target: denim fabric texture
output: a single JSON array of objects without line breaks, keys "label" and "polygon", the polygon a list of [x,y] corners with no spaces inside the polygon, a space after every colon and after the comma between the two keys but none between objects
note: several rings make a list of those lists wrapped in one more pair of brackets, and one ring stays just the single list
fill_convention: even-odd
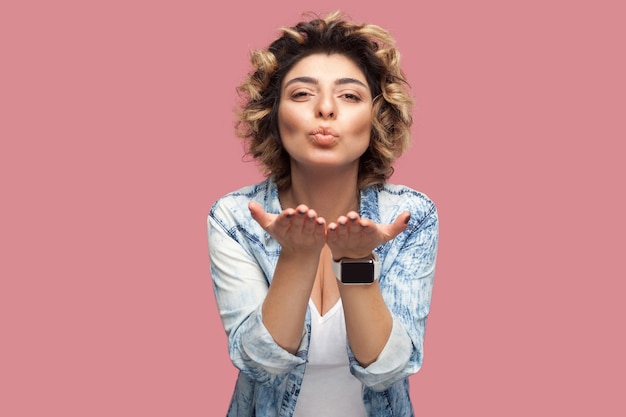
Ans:
[{"label": "denim fabric texture", "polygon": [[[212,207],[207,218],[211,275],[220,316],[228,338],[228,350],[232,362],[239,372],[227,417],[292,417],[306,366],[310,334],[310,310],[307,311],[300,347],[294,356],[277,345],[263,324],[261,307],[268,290],[281,249],[279,244],[252,219],[247,204],[254,199],[268,212],[277,214],[282,211],[275,182],[268,180],[246,187],[220,198]],[[437,252],[439,228],[437,211],[433,202],[422,193],[400,185],[385,184],[361,190],[359,215],[378,223],[391,223],[403,210],[412,212],[408,228],[394,239],[374,249],[381,261],[379,284],[383,297],[394,319],[390,337],[377,360],[366,368],[361,367],[355,359],[346,339],[346,353],[349,359],[351,373],[363,383],[362,397],[369,416],[414,416],[409,394],[408,377],[418,371],[422,365],[425,326],[430,307]]]}]

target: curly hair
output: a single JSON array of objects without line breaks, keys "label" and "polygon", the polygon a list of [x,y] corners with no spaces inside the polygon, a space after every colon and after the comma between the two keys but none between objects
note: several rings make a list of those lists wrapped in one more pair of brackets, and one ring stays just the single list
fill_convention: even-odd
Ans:
[{"label": "curly hair", "polygon": [[324,18],[314,17],[308,21],[302,21],[291,27],[282,28],[282,34],[267,49],[252,51],[251,56],[252,70],[237,90],[242,101],[236,111],[236,134],[246,142],[246,152],[259,162],[266,176],[271,176],[281,190],[291,184],[289,156],[281,143],[277,118],[283,79],[290,69],[303,58],[316,53],[341,54],[351,59],[364,74],[373,97],[373,119],[369,146],[360,159],[358,178],[358,188],[384,183],[393,173],[392,163],[410,146],[413,100],[408,91],[409,86],[399,65],[400,55],[394,45],[395,41],[387,30],[372,24],[357,24],[344,19],[337,10]]}]

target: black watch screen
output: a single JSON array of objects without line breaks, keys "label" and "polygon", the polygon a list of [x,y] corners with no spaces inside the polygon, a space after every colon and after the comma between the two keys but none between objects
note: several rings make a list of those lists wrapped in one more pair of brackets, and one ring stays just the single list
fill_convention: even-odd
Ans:
[{"label": "black watch screen", "polygon": [[361,261],[357,262],[343,261],[341,264],[341,281],[345,284],[370,284],[374,282],[374,264],[373,260],[369,262],[365,262]]}]

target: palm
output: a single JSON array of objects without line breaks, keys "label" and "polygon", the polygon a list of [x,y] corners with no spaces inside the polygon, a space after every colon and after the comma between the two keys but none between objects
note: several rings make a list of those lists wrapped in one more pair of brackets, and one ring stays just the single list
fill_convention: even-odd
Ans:
[{"label": "palm", "polygon": [[327,243],[331,250],[335,259],[348,258],[363,258],[369,256],[376,247],[394,238],[406,228],[410,214],[407,211],[401,214],[390,224],[377,224],[368,219],[360,218],[356,212],[351,212],[346,216],[342,216],[334,223],[328,224]]},{"label": "palm", "polygon": [[249,205],[252,216],[259,225],[275,239],[276,239],[281,246],[283,251],[291,251],[295,252],[304,251],[320,251],[325,244],[326,224],[323,218],[317,216],[316,212],[303,205],[299,206],[295,209],[285,209],[278,215],[265,212],[258,203],[252,202]]}]

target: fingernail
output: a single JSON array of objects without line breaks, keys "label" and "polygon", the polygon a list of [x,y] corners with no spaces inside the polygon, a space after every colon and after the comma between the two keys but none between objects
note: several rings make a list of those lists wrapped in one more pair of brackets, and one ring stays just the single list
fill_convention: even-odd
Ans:
[{"label": "fingernail", "polygon": [[410,217],[410,213],[406,218],[405,220],[405,224],[408,224],[411,216]]}]

